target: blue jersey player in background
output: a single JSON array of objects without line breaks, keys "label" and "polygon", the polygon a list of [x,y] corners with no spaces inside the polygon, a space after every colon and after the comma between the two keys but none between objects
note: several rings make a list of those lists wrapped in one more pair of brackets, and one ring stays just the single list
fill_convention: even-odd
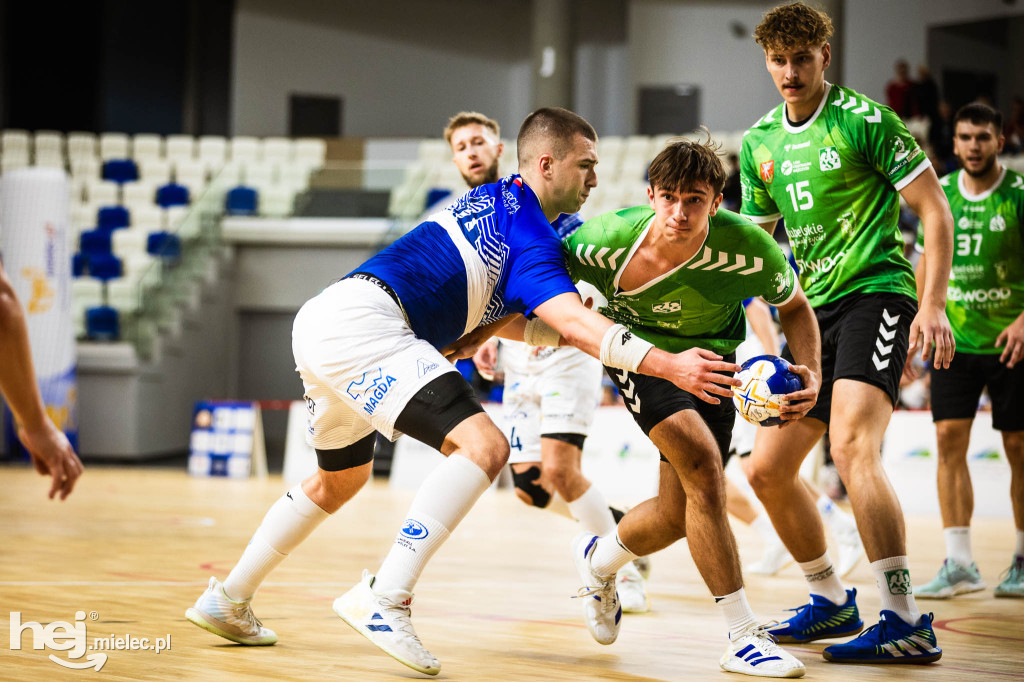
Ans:
[{"label": "blue jersey player in background", "polygon": [[[596,183],[596,133],[587,121],[567,110],[550,108],[536,111],[524,121],[517,140],[520,174],[479,186],[303,305],[293,327],[293,354],[304,385],[308,416],[307,441],[316,449],[319,471],[281,497],[269,510],[240,559],[223,584],[215,579],[186,615],[196,625],[235,642],[252,645],[274,644],[278,636],[255,619],[249,602],[262,581],[309,534],[356,493],[370,477],[376,432],[393,439],[404,432],[448,456],[423,482],[390,551],[376,576],[365,572],[361,581],[333,604],[340,618],[398,661],[430,676],[440,671],[439,661],[421,644],[410,621],[412,590],[427,562],[503,468],[509,456],[509,444],[441,350],[474,331],[482,339],[517,315],[537,316],[526,325],[525,339],[533,345],[572,344],[614,366],[664,377],[688,391],[729,396],[733,379],[716,372],[737,370],[735,365],[695,353],[671,354],[656,349],[583,304],[565,268],[560,242],[550,223],[561,214],[577,212]],[[477,348],[463,341],[461,354],[469,358]]]}]

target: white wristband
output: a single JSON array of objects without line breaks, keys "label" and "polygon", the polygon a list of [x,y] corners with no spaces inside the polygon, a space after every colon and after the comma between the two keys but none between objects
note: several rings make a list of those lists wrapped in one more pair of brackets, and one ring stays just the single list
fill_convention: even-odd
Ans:
[{"label": "white wristband", "polygon": [[524,332],[524,341],[527,345],[534,346],[542,346],[557,347],[560,343],[561,337],[559,332],[538,317],[527,320]]},{"label": "white wristband", "polygon": [[630,330],[621,324],[616,324],[609,328],[602,338],[600,349],[600,361],[606,366],[636,372],[639,366],[646,355],[654,346],[650,343],[638,337],[634,336]]}]

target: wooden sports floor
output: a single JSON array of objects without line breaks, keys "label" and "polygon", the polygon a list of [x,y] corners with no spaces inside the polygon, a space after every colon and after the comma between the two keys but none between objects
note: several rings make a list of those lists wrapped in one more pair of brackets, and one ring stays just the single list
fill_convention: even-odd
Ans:
[{"label": "wooden sports floor", "polygon": [[[189,478],[183,471],[90,467],[70,500],[60,504],[45,499],[47,482],[23,467],[0,467],[0,680],[91,679],[102,680],[427,679],[387,657],[344,624],[332,611],[331,602],[359,579],[362,568],[377,569],[411,500],[411,493],[391,491],[385,484],[373,483],[325,524],[274,573],[255,598],[256,615],[281,638],[275,647],[241,647],[202,631],[185,620],[184,612],[204,589],[211,574],[224,578],[270,504],[286,489],[281,479],[238,481]],[[509,491],[489,491],[431,563],[419,584],[412,617],[423,642],[442,662],[441,680],[740,680],[717,667],[726,642],[723,624],[682,542],[655,556],[651,583],[652,613],[626,616],[619,640],[607,648],[594,642],[583,625],[573,596],[578,586],[567,548],[576,526],[568,520],[522,506]],[[819,654],[825,643],[790,648],[806,664],[808,680],[1010,680],[1024,677],[1024,600],[994,599],[991,592],[1012,551],[1013,522],[979,519],[974,523],[975,555],[990,590],[950,601],[921,603],[934,612],[943,659],[931,666],[843,666],[826,663]],[[96,637],[170,638],[168,650],[112,650],[100,671],[66,669],[48,659],[49,654],[68,660],[71,652],[32,648],[34,634],[27,622],[73,621],[81,610],[89,644]],[[749,576],[746,590],[760,619],[778,618],[806,599],[805,582],[792,564],[775,577]],[[930,580],[944,556],[939,518],[909,518],[908,533],[913,579]],[[861,610],[874,622],[879,604],[867,563],[859,564],[849,581],[860,590]],[[745,526],[735,528],[745,561],[759,557],[761,541]],[[21,650],[11,649],[9,612],[20,612]]]}]

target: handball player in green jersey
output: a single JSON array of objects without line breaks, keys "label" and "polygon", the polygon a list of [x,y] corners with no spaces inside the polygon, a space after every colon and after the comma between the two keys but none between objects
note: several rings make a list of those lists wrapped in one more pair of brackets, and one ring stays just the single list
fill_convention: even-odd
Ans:
[{"label": "handball player in green jersey", "polygon": [[[972,557],[970,534],[973,494],[967,458],[970,433],[982,391],[987,386],[992,406],[992,426],[1000,431],[1011,472],[1010,490],[1016,528],[1016,545],[1011,564],[994,593],[998,597],[1024,597],[1024,176],[1002,166],[997,158],[1004,145],[1001,113],[985,104],[975,103],[961,107],[954,119],[954,151],[962,168],[940,180],[951,207],[955,225],[955,247],[946,306],[958,351],[949,368],[931,373],[931,408],[936,427],[938,447],[938,491],[946,545],[946,559],[933,581],[914,589],[921,598],[945,598],[986,588]],[[919,238],[918,283],[923,283],[932,259]]]},{"label": "handball player in green jersey", "polygon": [[[765,54],[767,69],[783,99],[744,134],[741,155],[742,214],[772,233],[779,218],[783,218],[804,290],[815,312],[821,333],[822,387],[816,404],[806,418],[785,428],[760,428],[750,462],[750,482],[809,584],[811,600],[772,632],[782,642],[802,642],[855,634],[863,629],[853,590],[846,590],[834,570],[814,501],[799,480],[799,465],[828,428],[832,455],[847,487],[862,539],[881,593],[881,621],[852,641],[827,647],[822,654],[829,661],[876,663],[929,663],[941,657],[929,615],[922,615],[915,604],[909,573],[903,513],[880,460],[879,450],[898,395],[899,381],[908,352],[918,350],[938,368],[948,367],[956,346],[945,310],[952,246],[952,220],[948,204],[928,159],[895,113],[852,90],[828,83],[823,75],[830,62],[831,18],[799,2],[771,9],[754,33]],[[922,221],[930,265],[917,301],[913,269],[904,256],[898,218],[900,194]]]},{"label": "handball player in green jersey", "polygon": [[[820,383],[819,338],[814,315],[786,258],[774,239],[752,223],[720,207],[726,174],[713,144],[681,140],[670,143],[649,165],[648,204],[601,215],[588,221],[563,240],[571,277],[591,283],[609,302],[600,312],[643,340],[686,357],[701,358],[722,370],[736,371],[734,351],[746,336],[743,299],[757,296],[778,307],[781,322],[799,364],[792,367],[806,387],[787,396],[783,420],[798,420],[812,408]],[[619,389],[632,416],[661,452],[658,495],[625,513],[616,532],[600,537],[583,533],[573,541],[574,558],[584,586],[581,593],[588,629],[598,642],[610,645],[618,635],[620,620],[614,597],[616,571],[630,562],[687,536],[694,561],[728,624],[730,643],[719,664],[726,671],[770,677],[799,677],[805,666],[778,646],[756,620],[745,595],[736,544],[726,516],[723,464],[728,455],[735,414],[731,401],[701,390],[691,392],[645,373],[611,368],[605,361],[605,370]]]}]

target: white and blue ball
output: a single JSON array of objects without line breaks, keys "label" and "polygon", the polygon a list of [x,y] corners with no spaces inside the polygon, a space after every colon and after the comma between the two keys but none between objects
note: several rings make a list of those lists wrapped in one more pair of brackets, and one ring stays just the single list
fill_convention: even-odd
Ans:
[{"label": "white and blue ball", "polygon": [[740,416],[748,422],[758,426],[773,426],[781,423],[779,408],[784,395],[803,389],[802,379],[789,369],[789,364],[781,358],[771,355],[761,355],[751,358],[743,363],[740,371],[734,376],[741,381],[741,385],[733,387],[733,403]]}]

